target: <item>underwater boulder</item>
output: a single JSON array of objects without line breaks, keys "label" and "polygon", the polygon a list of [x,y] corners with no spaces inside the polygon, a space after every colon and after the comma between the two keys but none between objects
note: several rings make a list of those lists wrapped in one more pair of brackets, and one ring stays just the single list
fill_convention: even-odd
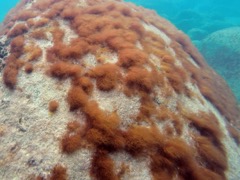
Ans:
[{"label": "underwater boulder", "polygon": [[201,47],[201,41],[199,40],[192,40],[193,45],[198,49]]},{"label": "underwater boulder", "polygon": [[199,41],[203,39],[207,36],[207,32],[204,30],[197,28],[192,28],[194,29],[190,29],[187,33],[191,39],[192,41],[199,40]]},{"label": "underwater boulder", "polygon": [[192,29],[194,28],[198,28],[203,26],[205,22],[204,20],[205,20],[203,16],[196,11],[190,10],[183,10],[179,12],[173,20],[174,23],[177,27],[185,32],[187,32]]},{"label": "underwater boulder", "polygon": [[209,33],[207,34],[210,34],[216,31],[221,30],[227,28],[233,27],[235,25],[230,22],[223,20],[213,20],[209,19],[211,20],[208,19],[204,25],[200,27],[203,29]]},{"label": "underwater boulder", "polygon": [[234,97],[223,79],[210,68],[187,37],[166,20],[160,17],[156,13],[133,4],[115,0],[23,0],[8,15],[0,28],[0,39],[7,54],[3,59],[4,66],[1,70],[0,87],[0,180],[21,179],[45,179],[56,180],[97,179],[101,180],[134,179],[142,180],[159,179],[228,179],[232,180],[240,178],[240,153],[239,144],[240,114]]},{"label": "underwater boulder", "polygon": [[202,16],[203,15],[199,14],[199,12],[192,10],[185,9],[181,11],[176,15],[176,19],[178,20],[187,19],[195,19],[199,21],[200,20],[202,20]]},{"label": "underwater boulder", "polygon": [[194,19],[183,19],[183,20],[176,22],[176,20],[173,21],[177,23],[174,24],[180,29],[185,32],[187,32],[192,29],[199,27],[199,23],[195,21],[197,20]]},{"label": "underwater boulder", "polygon": [[234,28],[229,28],[217,31],[211,34],[207,37],[201,42],[200,50],[206,59],[209,64],[221,75],[225,78],[233,91],[237,97],[237,98],[240,103],[240,80],[239,82],[240,74],[240,58],[239,60],[240,54],[240,28],[238,27],[232,27]]}]

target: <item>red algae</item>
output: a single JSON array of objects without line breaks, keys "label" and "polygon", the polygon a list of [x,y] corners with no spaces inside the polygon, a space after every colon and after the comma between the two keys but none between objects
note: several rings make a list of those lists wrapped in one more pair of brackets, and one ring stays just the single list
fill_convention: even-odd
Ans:
[{"label": "red algae", "polygon": [[102,150],[98,150],[93,158],[92,163],[91,173],[94,178],[101,180],[118,180],[118,178],[116,174],[114,172],[114,163],[112,159],[108,156],[108,153]]},{"label": "red algae", "polygon": [[91,77],[92,75],[95,79],[96,77],[97,82],[96,82],[98,89],[105,91],[107,91],[111,90],[115,88],[120,78],[120,74],[119,71],[118,66],[111,64],[104,64],[104,65],[96,67],[93,71]]},{"label": "red algae", "polygon": [[59,103],[55,100],[53,100],[49,102],[49,107],[48,108],[50,112],[56,112],[59,106]]},{"label": "red algae", "polygon": [[70,110],[75,110],[79,108],[84,106],[87,102],[88,101],[88,97],[86,93],[82,90],[82,88],[75,86],[70,89],[68,93],[67,100],[70,106]]},{"label": "red algae", "polygon": [[154,85],[154,80],[150,72],[149,72],[145,69],[137,67],[131,67],[125,79],[125,81],[128,87],[142,91],[146,92],[147,93],[151,92],[151,88],[152,90]]},{"label": "red algae", "polygon": [[59,164],[58,164],[56,165],[55,165],[51,172],[50,178],[48,179],[53,180],[66,180],[68,179],[67,170],[66,168]]},{"label": "red algae", "polygon": [[118,62],[120,66],[122,66],[128,68],[132,66],[140,66],[145,64],[148,58],[147,54],[146,54],[140,50],[138,49],[124,49],[119,52],[119,62]]},{"label": "red algae", "polygon": [[25,72],[29,74],[30,73],[32,73],[33,69],[33,65],[30,63],[26,63],[24,67]]},{"label": "red algae", "polygon": [[15,26],[14,27],[8,34],[8,37],[12,37],[10,38],[15,37],[21,35],[27,32],[28,30],[28,28],[25,24],[21,23],[19,24],[18,24]]},{"label": "red algae", "polygon": [[70,77],[76,77],[80,76],[82,68],[80,66],[64,62],[60,62],[56,63],[50,66],[50,69],[48,71],[50,75],[59,79],[64,79]]}]

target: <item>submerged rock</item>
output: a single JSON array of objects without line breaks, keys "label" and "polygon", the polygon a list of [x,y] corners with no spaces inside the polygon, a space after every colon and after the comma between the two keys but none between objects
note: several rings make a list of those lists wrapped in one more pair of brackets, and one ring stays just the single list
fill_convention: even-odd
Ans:
[{"label": "submerged rock", "polygon": [[187,33],[191,39],[192,41],[196,41],[196,40],[200,41],[206,37],[207,35],[207,31],[200,29],[196,28],[192,28],[194,29],[190,29]]},{"label": "submerged rock", "polygon": [[239,82],[240,74],[240,58],[239,60],[240,54],[240,29],[239,27],[235,27],[233,28],[229,28],[218,31],[213,33],[203,40],[200,47],[200,51],[201,51],[208,62],[216,71],[226,79],[237,98],[240,103],[240,80]]},{"label": "submerged rock", "polygon": [[129,3],[111,0],[24,0],[9,13],[0,29],[2,39],[10,43],[4,48],[9,49],[9,53],[1,63],[7,64],[1,71],[0,94],[0,180],[17,179],[98,179],[102,180],[127,179],[200,179],[240,179],[240,171],[238,167],[240,163],[239,135],[240,116],[236,101],[230,90],[225,83],[207,64],[191,43],[188,37],[178,30],[170,23],[153,12]]},{"label": "submerged rock", "polygon": [[191,29],[195,29],[203,26],[205,22],[204,16],[203,16],[196,11],[190,10],[183,10],[178,13],[174,19],[174,23],[177,27],[185,32],[189,32]]},{"label": "submerged rock", "polygon": [[201,28],[205,30],[209,35],[214,32],[227,28],[233,27],[235,25],[230,22],[228,22],[224,20],[210,20],[206,22]]}]

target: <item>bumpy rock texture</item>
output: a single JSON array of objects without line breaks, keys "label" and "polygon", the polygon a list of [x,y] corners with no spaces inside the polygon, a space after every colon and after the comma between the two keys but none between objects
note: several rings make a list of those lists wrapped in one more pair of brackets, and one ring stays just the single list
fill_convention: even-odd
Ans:
[{"label": "bumpy rock texture", "polygon": [[195,180],[210,179],[220,180],[229,179],[234,180],[240,178],[240,159],[239,138],[240,118],[235,99],[223,80],[208,66],[186,36],[167,21],[158,16],[153,12],[131,4],[112,0],[24,0],[10,12],[1,28],[1,41],[7,53],[2,60],[0,91],[0,176],[2,180],[17,179],[96,179],[105,180],[130,179],[145,180],[191,179]]},{"label": "bumpy rock texture", "polygon": [[233,28],[229,28],[217,31],[211,34],[206,38],[204,39],[199,47],[204,56],[207,60],[210,65],[221,75],[226,79],[234,93],[237,97],[238,101],[240,102],[240,62],[239,55],[240,57],[240,29],[239,27],[235,27]]}]

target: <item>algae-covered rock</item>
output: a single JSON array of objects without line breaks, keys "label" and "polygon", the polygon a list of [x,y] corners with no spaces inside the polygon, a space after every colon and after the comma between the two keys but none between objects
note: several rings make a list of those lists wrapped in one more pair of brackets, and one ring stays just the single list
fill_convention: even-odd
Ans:
[{"label": "algae-covered rock", "polygon": [[156,13],[134,5],[115,0],[23,0],[8,15],[0,28],[1,41],[7,53],[1,60],[0,99],[0,180],[18,179],[85,180],[89,179],[110,180],[124,179],[128,180],[169,179],[228,179],[232,180],[240,178],[240,155],[239,142],[240,114],[234,97],[225,83],[207,64],[190,41],[188,37],[178,30],[168,21],[160,17]]}]

